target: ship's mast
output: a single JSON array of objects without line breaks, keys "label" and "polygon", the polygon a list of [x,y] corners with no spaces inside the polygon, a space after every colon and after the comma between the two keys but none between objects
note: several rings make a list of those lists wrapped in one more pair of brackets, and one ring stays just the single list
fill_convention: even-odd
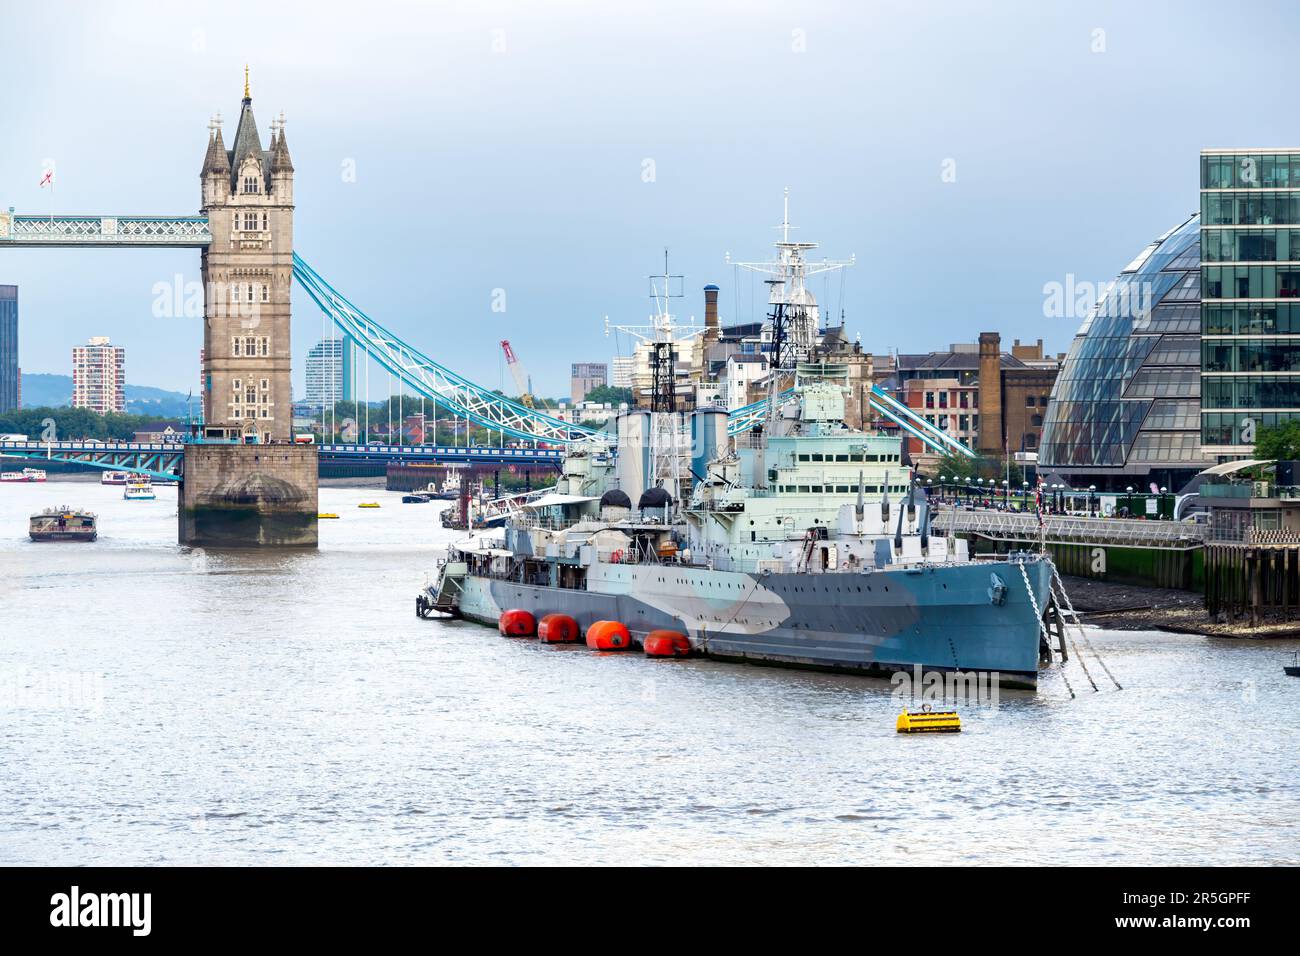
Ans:
[{"label": "ship's mast", "polygon": [[[855,255],[846,260],[823,259],[819,262],[809,262],[806,254],[817,247],[818,243],[791,241],[790,231],[797,228],[789,222],[789,188],[785,187],[783,203],[783,222],[774,228],[781,230],[781,239],[775,243],[777,254],[776,259],[763,262],[733,262],[728,254],[725,261],[740,268],[774,277],[767,280],[774,339],[771,372],[768,379],[769,400],[780,393],[782,379],[788,378],[799,362],[807,360],[815,344],[819,321],[819,308],[813,295],[806,287],[806,279],[814,275],[841,270],[856,263]],[[776,415],[775,402],[769,401],[769,417]]]},{"label": "ship's mast", "polygon": [[680,287],[682,276],[672,276],[669,270],[667,248],[664,254],[665,267],[661,277],[651,279],[651,297],[655,300],[656,311],[653,317],[654,331],[650,357],[652,364],[650,455],[650,484],[668,490],[676,507],[682,492],[681,473],[681,423],[676,408],[675,353],[676,345],[673,335],[673,316],[669,309],[673,279],[677,280]]},{"label": "ship's mast", "polygon": [[650,376],[648,395],[650,426],[648,438],[649,462],[648,487],[662,487],[670,493],[676,507],[683,494],[683,454],[687,447],[683,431],[682,417],[677,408],[676,385],[677,358],[690,341],[703,333],[704,329],[691,325],[680,325],[671,310],[670,299],[682,298],[681,288],[683,276],[670,273],[668,252],[665,248],[663,274],[649,277],[650,295],[655,307],[647,326],[611,326],[606,319],[606,335],[611,329],[632,335],[647,352]]}]

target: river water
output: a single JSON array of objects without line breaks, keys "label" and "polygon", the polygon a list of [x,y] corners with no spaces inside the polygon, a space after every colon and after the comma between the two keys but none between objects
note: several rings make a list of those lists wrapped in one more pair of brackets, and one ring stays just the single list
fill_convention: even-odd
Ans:
[{"label": "river water", "polygon": [[[342,516],[322,523],[319,552],[196,553],[176,546],[175,490],[161,488],[157,502],[124,502],[119,487],[55,480],[0,489],[0,864],[566,863],[570,864],[935,863],[1300,863],[1299,680],[1282,675],[1299,642],[1254,642],[1152,633],[1090,632],[1092,643],[1126,689],[1117,692],[1091,657],[1095,694],[1077,662],[1046,674],[1037,693],[1002,691],[996,706],[963,704],[963,734],[912,737],[895,734],[890,682],[700,661],[662,661],[503,638],[478,624],[417,620],[414,596],[449,533],[437,527],[437,505],[400,505],[398,494],[363,489],[322,488],[321,508]],[[87,506],[99,514],[101,538],[94,544],[33,544],[26,539],[26,516],[47,504]]]}]

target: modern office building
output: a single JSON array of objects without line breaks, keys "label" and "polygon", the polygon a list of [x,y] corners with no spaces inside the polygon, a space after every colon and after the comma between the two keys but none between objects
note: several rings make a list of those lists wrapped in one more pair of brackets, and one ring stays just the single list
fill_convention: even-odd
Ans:
[{"label": "modern office building", "polygon": [[1096,486],[1103,490],[1156,486],[1179,489],[1208,463],[1201,447],[1201,315],[1200,217],[1194,215],[1146,246],[1097,300],[1082,322],[1058,374],[1046,414],[1039,458],[1040,474],[1057,477],[1074,487]]},{"label": "modern office building", "polygon": [[0,413],[15,410],[20,407],[20,372],[18,364],[18,287],[14,285],[0,285]]},{"label": "modern office building", "polygon": [[608,384],[608,366],[604,363],[572,363],[571,368],[571,382],[570,398],[573,405],[581,404],[591,390]]},{"label": "modern office building", "polygon": [[91,409],[100,414],[125,411],[125,348],[110,345],[109,337],[92,337],[86,346],[74,347],[72,356],[73,366],[73,406]]},{"label": "modern office building", "polygon": [[1251,455],[1257,429],[1300,417],[1300,274],[1300,150],[1245,149],[1203,150],[1200,157],[1202,319],[1201,338],[1201,439],[1207,455],[1222,461]]},{"label": "modern office building", "polygon": [[635,360],[633,356],[619,356],[613,358],[611,364],[612,371],[611,386],[617,388],[632,388]]},{"label": "modern office building", "polygon": [[305,367],[306,381],[305,400],[307,404],[320,408],[330,407],[344,399],[344,338],[328,338],[320,341],[309,350]]}]

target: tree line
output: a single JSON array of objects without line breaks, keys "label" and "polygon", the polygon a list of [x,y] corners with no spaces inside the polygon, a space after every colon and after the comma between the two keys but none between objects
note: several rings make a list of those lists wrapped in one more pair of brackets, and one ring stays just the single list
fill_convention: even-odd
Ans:
[{"label": "tree line", "polygon": [[46,433],[46,419],[54,422],[53,440],[77,440],[128,441],[133,440],[135,432],[159,421],[159,416],[118,413],[100,414],[90,409],[66,406],[17,409],[0,414],[0,434],[25,434],[29,440],[42,440]]}]

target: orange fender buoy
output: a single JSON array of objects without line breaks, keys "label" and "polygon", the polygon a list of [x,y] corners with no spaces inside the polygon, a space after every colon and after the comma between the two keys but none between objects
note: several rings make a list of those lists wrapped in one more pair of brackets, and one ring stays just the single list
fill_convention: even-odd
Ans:
[{"label": "orange fender buoy", "polygon": [[631,646],[631,635],[626,626],[619,622],[613,621],[596,621],[587,629],[585,641],[588,647],[600,650],[625,650]]},{"label": "orange fender buoy", "polygon": [[644,641],[643,648],[646,655],[658,657],[684,657],[689,655],[692,649],[689,639],[685,634],[670,630],[656,630],[649,633]]},{"label": "orange fender buoy", "polygon": [[573,617],[563,614],[554,613],[543,616],[537,625],[537,636],[540,641],[548,643],[574,643],[580,641],[580,630],[576,621]]},{"label": "orange fender buoy", "polygon": [[505,636],[514,637],[524,637],[533,636],[536,632],[536,622],[534,617],[530,612],[520,609],[511,609],[503,612],[500,617],[498,624],[500,633]]}]

